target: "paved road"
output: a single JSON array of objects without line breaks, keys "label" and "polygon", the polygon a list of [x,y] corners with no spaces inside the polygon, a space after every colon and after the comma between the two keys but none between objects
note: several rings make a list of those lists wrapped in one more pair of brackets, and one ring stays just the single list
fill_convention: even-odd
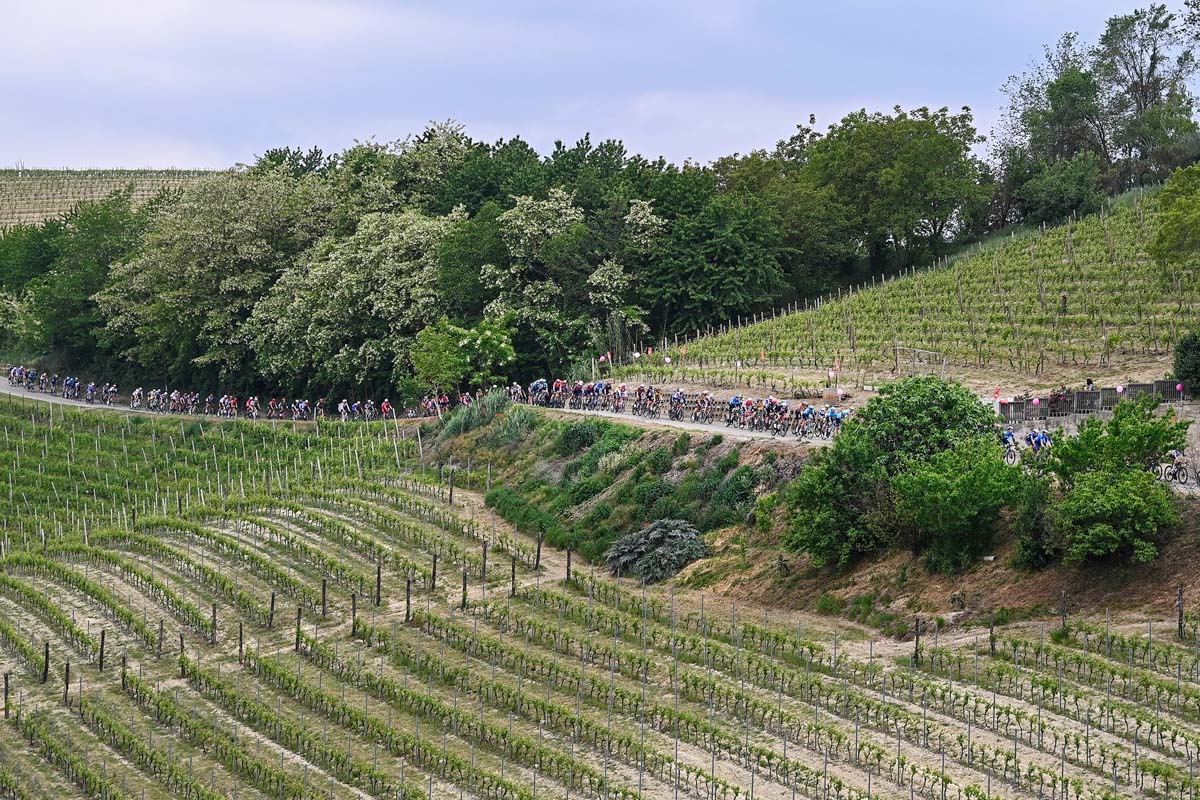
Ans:
[{"label": "paved road", "polygon": [[645,428],[672,428],[700,433],[719,434],[728,439],[773,441],[798,446],[819,446],[827,444],[828,440],[803,441],[792,435],[781,437],[775,436],[768,432],[747,430],[728,427],[721,421],[710,424],[695,423],[689,419],[674,421],[664,417],[649,419],[628,413],[616,413],[604,411],[593,411],[578,409],[557,408],[541,410],[554,414],[606,418]]},{"label": "paved road", "polygon": [[[82,400],[68,400],[61,397],[40,392],[27,390],[23,388],[8,385],[6,378],[0,384],[0,394],[4,394],[17,397],[60,405],[72,406],[87,409],[107,408],[101,401],[90,405]],[[127,399],[123,403],[114,406],[111,408],[128,411]]]}]

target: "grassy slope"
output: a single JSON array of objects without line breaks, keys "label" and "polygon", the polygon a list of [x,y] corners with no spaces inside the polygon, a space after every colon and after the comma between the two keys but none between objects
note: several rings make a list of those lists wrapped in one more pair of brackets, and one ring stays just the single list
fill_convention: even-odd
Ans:
[{"label": "grassy slope", "polygon": [[182,186],[212,173],[201,170],[30,170],[4,169],[0,172],[0,229],[20,223],[34,223],[65,213],[77,202],[98,200],[115,190],[133,183],[135,200],[146,200],[161,189]]},{"label": "grassy slope", "polygon": [[[491,465],[494,484],[504,482],[525,500],[498,507],[502,514],[529,535],[544,529],[551,544],[561,547],[569,543],[584,556],[595,557],[617,536],[642,523],[665,517],[683,517],[709,532],[715,555],[686,570],[682,584],[749,601],[800,609],[834,611],[887,631],[910,624],[913,613],[951,617],[957,609],[976,614],[1004,607],[1016,618],[1054,613],[1064,590],[1075,609],[1169,610],[1181,584],[1189,597],[1200,596],[1200,577],[1192,567],[1200,554],[1200,505],[1184,498],[1184,524],[1162,544],[1162,557],[1153,565],[1064,567],[1029,573],[1012,566],[1016,543],[1002,534],[992,560],[982,562],[966,575],[948,577],[930,571],[908,553],[896,553],[869,560],[840,576],[809,570],[804,559],[781,550],[782,515],[772,504],[760,507],[758,524],[747,524],[758,500],[797,472],[807,453],[792,446],[765,442],[737,447],[716,437],[643,430],[596,420],[571,422],[530,410],[509,408],[490,424],[440,442],[438,459],[472,464],[474,486],[482,485],[487,464]],[[514,415],[533,421],[506,433]],[[744,492],[737,479],[754,479]]]},{"label": "grassy slope", "polygon": [[[658,370],[666,380],[728,378],[740,359],[743,372],[781,373],[830,368],[839,357],[846,372],[885,372],[894,366],[892,347],[920,348],[945,354],[953,366],[993,368],[1028,374],[1073,365],[1098,366],[1123,357],[1143,358],[1167,352],[1197,314],[1200,301],[1200,270],[1195,263],[1167,273],[1149,261],[1144,248],[1154,231],[1154,216],[1144,201],[993,246],[954,260],[948,267],[894,280],[811,309],[688,343],[686,357],[674,350],[642,359],[639,372]],[[672,355],[673,366],[665,368],[660,356]]]}]

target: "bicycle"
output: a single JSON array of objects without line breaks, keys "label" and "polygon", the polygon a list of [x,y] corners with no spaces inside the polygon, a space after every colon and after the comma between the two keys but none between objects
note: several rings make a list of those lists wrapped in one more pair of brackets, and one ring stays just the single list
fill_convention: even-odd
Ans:
[{"label": "bicycle", "polygon": [[1019,450],[1015,444],[1007,444],[1005,450],[1004,457],[1004,461],[1007,465],[1012,466],[1016,464],[1020,459]]},{"label": "bicycle", "polygon": [[1186,464],[1182,463],[1174,463],[1159,467],[1160,478],[1168,482],[1175,481],[1182,485],[1187,484],[1190,478],[1189,472]]}]

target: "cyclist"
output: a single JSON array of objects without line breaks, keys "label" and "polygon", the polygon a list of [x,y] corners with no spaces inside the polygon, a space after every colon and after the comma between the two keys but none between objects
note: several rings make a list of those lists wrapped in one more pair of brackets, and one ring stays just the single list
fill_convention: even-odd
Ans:
[{"label": "cyclist", "polygon": [[391,417],[393,409],[390,403],[389,399],[385,398],[382,402],[379,408],[382,418],[386,419]]},{"label": "cyclist", "polygon": [[1014,431],[1013,426],[1009,425],[1001,434],[1001,444],[1007,448],[1016,448],[1017,444],[1017,438]]}]

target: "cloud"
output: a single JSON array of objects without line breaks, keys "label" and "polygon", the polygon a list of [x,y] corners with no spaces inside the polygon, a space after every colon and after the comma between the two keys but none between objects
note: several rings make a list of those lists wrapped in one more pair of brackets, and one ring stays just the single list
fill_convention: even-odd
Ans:
[{"label": "cloud", "polygon": [[79,86],[182,91],[279,87],[334,76],[344,80],[364,58],[417,65],[430,58],[480,60],[511,51],[531,37],[543,35],[549,47],[568,46],[570,34],[562,29],[552,32],[468,12],[379,2],[319,0],[109,0],[97,3],[66,0],[7,0],[0,12],[0,77]]}]

